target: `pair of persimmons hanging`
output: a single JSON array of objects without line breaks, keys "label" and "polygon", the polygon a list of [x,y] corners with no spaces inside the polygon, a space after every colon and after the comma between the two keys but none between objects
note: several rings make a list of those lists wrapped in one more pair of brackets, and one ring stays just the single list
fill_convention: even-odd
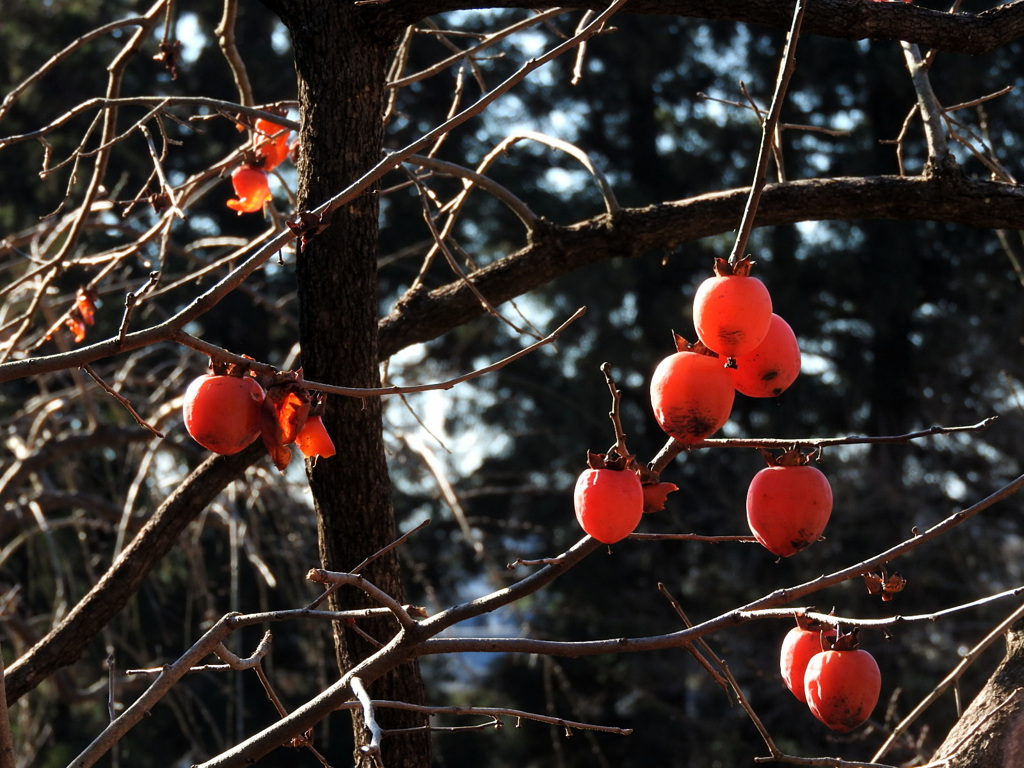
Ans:
[{"label": "pair of persimmons hanging", "polygon": [[245,161],[231,173],[231,180],[237,198],[226,201],[227,206],[239,214],[259,212],[271,197],[268,174],[287,158],[290,152],[288,130],[268,120],[261,118],[256,120],[252,132],[252,147],[245,152]]}]

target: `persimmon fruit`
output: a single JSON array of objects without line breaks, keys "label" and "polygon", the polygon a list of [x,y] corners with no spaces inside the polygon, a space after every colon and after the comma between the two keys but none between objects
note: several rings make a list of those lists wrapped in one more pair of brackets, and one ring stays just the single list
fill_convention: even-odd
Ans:
[{"label": "persimmon fruit", "polygon": [[854,730],[868,719],[877,704],[881,688],[881,676],[877,662],[869,652],[858,648],[839,650],[834,648],[812,656],[806,667],[804,679],[806,701],[813,715],[831,729],[843,733]]},{"label": "persimmon fruit", "polygon": [[651,402],[655,417],[664,432],[680,442],[690,444],[698,442],[720,429],[728,420],[734,401],[735,389],[730,375],[719,357],[685,349],[665,358],[656,367],[650,385]]},{"label": "persimmon fruit", "polygon": [[749,274],[751,261],[744,259],[737,265],[733,266],[723,259],[716,259],[715,275],[706,279],[698,286],[693,303],[693,321],[698,338],[705,346],[724,357],[735,357],[753,352],[767,335],[772,313],[772,303],[769,291],[761,281]]},{"label": "persimmon fruit", "polygon": [[632,470],[606,468],[598,469],[588,468],[581,473],[577,480],[574,491],[574,504],[577,520],[585,532],[602,543],[611,544],[621,540],[633,532],[643,515],[644,495],[640,479]]},{"label": "persimmon fruit", "polygon": [[806,702],[805,687],[805,671],[811,658],[827,649],[823,647],[823,632],[825,638],[835,638],[836,630],[828,625],[801,617],[798,625],[789,630],[783,640],[780,653],[780,671],[784,684],[800,702]]},{"label": "persimmon fruit", "polygon": [[308,417],[296,436],[295,443],[304,457],[309,458],[315,457],[326,458],[333,456],[336,452],[335,446],[324,425],[320,415],[313,415]]},{"label": "persimmon fruit", "polygon": [[265,395],[263,388],[252,377],[227,375],[207,374],[193,380],[185,391],[183,412],[185,427],[194,440],[204,447],[216,453],[228,455],[239,452],[251,443],[260,435],[262,406]]},{"label": "persimmon fruit", "polygon": [[230,208],[239,214],[257,212],[261,211],[264,204],[271,196],[267,174],[263,170],[246,165],[241,165],[231,175],[231,181],[238,199],[229,199],[226,204]]},{"label": "persimmon fruit", "polygon": [[[746,500],[747,521],[751,531],[760,543],[777,556],[788,557],[809,546],[819,539],[829,520],[833,503],[831,487],[827,478],[818,468],[805,463],[792,464],[783,463],[760,470],[749,484]],[[790,461],[804,461],[804,457]]]},{"label": "persimmon fruit", "polygon": [[729,369],[737,391],[749,397],[765,398],[777,396],[787,389],[798,377],[801,366],[801,353],[795,333],[784,319],[773,312],[767,334],[760,344],[751,352],[733,357],[735,366]]},{"label": "persimmon fruit", "polygon": [[289,131],[281,126],[262,118],[256,120],[254,129],[255,133],[254,140],[256,154],[263,159],[262,169],[269,172],[275,168],[288,157],[290,151],[288,145]]}]

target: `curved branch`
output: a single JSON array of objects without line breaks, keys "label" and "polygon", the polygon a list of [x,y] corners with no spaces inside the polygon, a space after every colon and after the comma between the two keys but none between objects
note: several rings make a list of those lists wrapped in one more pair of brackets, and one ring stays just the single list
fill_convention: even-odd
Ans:
[{"label": "curved branch", "polygon": [[[765,610],[785,605],[827,587],[836,585],[877,568],[935,538],[1017,492],[1024,486],[1024,474],[969,508],[958,511],[930,528],[862,562],[792,587],[778,589],[741,607],[682,630],[662,635],[572,642],[526,638],[437,638],[435,631],[414,648],[416,656],[468,652],[527,653],[576,658],[585,656],[652,651],[686,646],[695,640],[720,630],[756,619],[768,618],[779,614]],[[509,592],[524,584],[526,580],[511,587],[441,613],[420,623],[420,627],[434,629],[434,622],[440,622],[443,628],[451,625],[445,619],[449,613],[461,611],[458,622],[481,612],[466,613],[472,606],[501,600],[503,592]],[[592,540],[585,538],[577,546]]]},{"label": "curved branch", "polygon": [[[749,190],[744,188],[707,194],[650,207],[624,209],[613,219],[604,214],[569,226],[537,230],[526,247],[469,275],[475,286],[495,306],[585,266],[619,257],[637,257],[650,250],[669,251],[682,243],[735,230]],[[1024,229],[1024,186],[968,179],[882,176],[802,180],[767,185],[761,198],[756,227],[811,221],[873,219],[939,221],[996,229]],[[380,356],[385,359],[408,345],[430,340],[483,313],[478,300],[461,279],[438,288],[406,296],[379,325]]]},{"label": "curved branch", "polygon": [[[902,3],[868,2],[864,0],[818,0],[808,7],[802,33],[851,40],[901,40],[942,51],[977,55],[989,53],[1024,36],[1024,0],[1015,0],[978,13],[948,13]],[[624,11],[635,14],[679,16],[711,20],[737,21],[788,29],[793,16],[793,0],[769,0],[631,0]],[[483,7],[483,3],[464,0],[390,0],[375,11],[391,20],[413,23],[427,16],[447,11]],[[489,8],[548,8],[548,4],[540,0],[493,0],[485,5]],[[562,8],[600,9],[605,5],[599,0],[581,1],[560,4]]]}]

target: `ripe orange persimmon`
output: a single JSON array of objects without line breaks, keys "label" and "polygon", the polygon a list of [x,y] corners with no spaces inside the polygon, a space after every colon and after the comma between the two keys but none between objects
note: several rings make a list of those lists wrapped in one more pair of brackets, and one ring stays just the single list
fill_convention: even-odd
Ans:
[{"label": "ripe orange persimmon", "polygon": [[821,536],[830,516],[833,501],[831,487],[826,477],[819,469],[806,463],[807,457],[794,450],[783,455],[776,465],[764,468],[755,475],[749,486],[746,501],[747,518],[750,529],[759,542],[775,555],[785,558],[811,545]]},{"label": "ripe orange persimmon", "polygon": [[190,435],[203,447],[220,454],[233,454],[242,450],[260,435],[261,411],[265,393],[259,383],[249,376],[239,376],[206,374],[194,380],[185,391],[183,412],[185,426]]},{"label": "ripe orange persimmon", "polygon": [[574,492],[574,504],[577,520],[586,533],[605,544],[612,544],[626,537],[636,528],[643,514],[644,496],[640,480],[636,473],[625,469],[602,468],[598,469],[588,468],[578,477]]},{"label": "ripe orange persimmon", "polygon": [[734,400],[735,391],[731,377],[720,358],[702,352],[699,347],[690,350],[685,349],[663,359],[656,368],[650,384],[651,400],[655,418],[665,433],[683,443],[695,443],[709,436],[722,427],[729,418]]},{"label": "ripe orange persimmon", "polygon": [[822,632],[825,638],[836,638],[836,630],[828,624],[798,616],[798,625],[789,630],[784,638],[780,653],[780,670],[784,684],[799,701],[805,702],[805,671],[808,663],[812,657],[824,651]]},{"label": "ripe orange persimmon", "polygon": [[334,444],[323,423],[321,416],[313,415],[308,417],[295,438],[295,444],[306,458],[316,457],[325,458],[335,455],[336,451]]},{"label": "ripe orange persimmon", "polygon": [[805,698],[812,714],[831,729],[843,733],[851,731],[866,721],[877,704],[881,688],[881,675],[877,663],[871,654],[855,647],[843,649],[843,637],[834,644],[833,649],[824,651],[810,658],[805,671]]},{"label": "ripe orange persimmon", "polygon": [[288,145],[289,131],[281,126],[259,117],[255,122],[254,135],[253,139],[257,156],[263,158],[262,168],[266,171],[271,171],[287,158],[290,151]]},{"label": "ripe orange persimmon", "polygon": [[764,283],[748,274],[753,262],[746,258],[733,266],[723,259],[716,259],[714,276],[706,279],[698,287],[693,304],[693,319],[698,338],[708,348],[725,357],[734,357],[754,351],[768,333],[772,311],[772,300]]},{"label": "ripe orange persimmon", "polygon": [[776,314],[772,314],[768,333],[754,351],[734,357],[735,367],[730,370],[736,390],[749,397],[775,397],[787,389],[797,378],[801,365],[801,355],[797,338],[788,323]]},{"label": "ripe orange persimmon", "polygon": [[260,211],[265,203],[271,196],[268,178],[263,170],[242,164],[231,175],[232,184],[238,199],[229,199],[226,205],[240,214]]}]

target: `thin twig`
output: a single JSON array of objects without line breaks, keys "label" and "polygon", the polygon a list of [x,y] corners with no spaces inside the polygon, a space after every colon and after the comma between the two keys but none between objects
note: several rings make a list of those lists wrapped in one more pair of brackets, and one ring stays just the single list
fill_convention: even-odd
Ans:
[{"label": "thin twig", "polygon": [[164,434],[160,431],[145,421],[137,412],[128,400],[121,395],[112,387],[105,382],[87,363],[80,368],[83,370],[99,384],[101,388],[120,402],[133,417],[139,425],[153,433],[156,437],[163,438]]},{"label": "thin twig", "polygon": [[[528,720],[558,726],[567,730],[586,730],[627,736],[633,734],[633,729],[571,721],[556,717],[515,709],[500,707],[462,706],[441,706],[419,705],[401,701],[379,700],[372,700],[372,705],[377,708],[390,708],[430,715],[487,716],[493,720],[483,726],[501,727],[501,722],[497,721],[497,717],[510,717],[519,720]],[[358,702],[347,702],[338,709],[353,709],[363,705]],[[434,726],[429,726],[429,730],[445,730]],[[397,729],[388,733],[397,733]]]},{"label": "thin twig", "polygon": [[815,449],[831,446],[867,444],[905,444],[911,441],[933,436],[966,432],[979,432],[991,425],[998,417],[992,416],[972,425],[948,427],[934,426],[926,429],[898,435],[886,436],[859,436],[855,435],[831,438],[803,438],[799,439],[761,438],[740,439],[736,438],[710,438],[691,445],[685,445],[673,439],[669,439],[650,464],[652,470],[660,472],[680,453],[702,447],[786,449],[793,447],[801,447]]},{"label": "thin twig", "polygon": [[252,86],[249,80],[246,68],[235,43],[235,24],[237,13],[237,0],[223,0],[223,12],[218,24],[214,31],[221,49],[229,66],[242,104],[248,106],[253,104]]},{"label": "thin twig", "polygon": [[795,67],[795,54],[805,7],[805,0],[796,0],[792,24],[788,33],[776,84],[776,88],[767,118],[763,121],[762,136],[754,176],[733,249],[729,258],[730,263],[737,263],[744,255],[753,226],[761,194],[766,184],[767,170],[772,151],[785,94]]},{"label": "thin twig", "polygon": [[972,665],[991,644],[1004,635],[1011,625],[1024,616],[1024,605],[1021,605],[974,646],[942,681],[909,713],[897,724],[887,739],[871,758],[875,761],[881,759],[915,720],[953,684],[961,677],[968,667]]},{"label": "thin twig", "polygon": [[917,95],[917,105],[923,121],[928,154],[929,168],[934,171],[946,170],[956,165],[949,148],[942,121],[942,109],[935,95],[928,76],[927,67],[916,44],[901,41],[907,67]]},{"label": "thin twig", "polygon": [[364,726],[370,733],[370,743],[359,746],[359,751],[365,755],[378,757],[380,753],[380,746],[382,735],[381,729],[376,720],[374,705],[361,679],[355,675],[351,679],[351,690],[359,703],[362,713]]}]

